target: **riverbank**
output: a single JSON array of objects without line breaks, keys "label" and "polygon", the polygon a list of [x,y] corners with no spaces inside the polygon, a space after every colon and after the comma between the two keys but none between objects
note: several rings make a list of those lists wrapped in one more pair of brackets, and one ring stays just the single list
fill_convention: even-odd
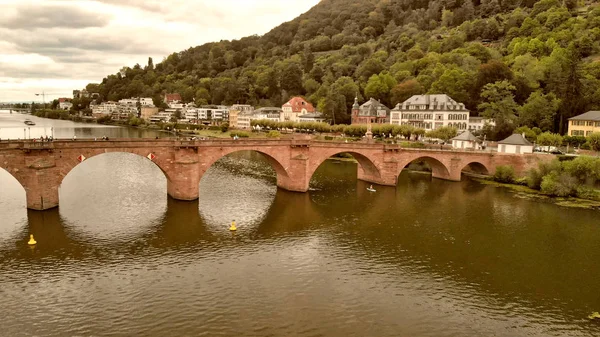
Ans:
[{"label": "riverbank", "polygon": [[527,186],[516,184],[503,183],[494,181],[492,177],[488,178],[474,177],[470,177],[474,180],[480,183],[500,188],[505,188],[514,193],[516,197],[521,198],[549,202],[564,207],[600,210],[600,201],[596,200],[592,200],[573,197],[560,197],[545,195],[541,191],[530,188]]}]

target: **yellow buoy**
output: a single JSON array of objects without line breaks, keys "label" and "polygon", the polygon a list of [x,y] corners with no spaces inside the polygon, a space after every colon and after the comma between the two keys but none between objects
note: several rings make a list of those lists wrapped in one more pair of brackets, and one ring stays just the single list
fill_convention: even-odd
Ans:
[{"label": "yellow buoy", "polygon": [[232,221],[232,223],[229,229],[231,231],[236,231],[237,229],[235,222],[236,221]]},{"label": "yellow buoy", "polygon": [[28,242],[29,245],[35,245],[37,243],[33,236],[33,234],[30,234],[30,238]]},{"label": "yellow buoy", "polygon": [[590,319],[600,319],[600,313],[598,312],[593,312],[592,314],[587,317]]}]

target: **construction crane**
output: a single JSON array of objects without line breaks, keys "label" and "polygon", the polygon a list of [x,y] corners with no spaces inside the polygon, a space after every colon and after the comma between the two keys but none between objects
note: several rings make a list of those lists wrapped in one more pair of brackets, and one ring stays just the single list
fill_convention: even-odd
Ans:
[{"label": "construction crane", "polygon": [[42,96],[43,100],[43,104],[45,105],[45,96],[48,95],[70,95],[67,93],[47,93],[43,91],[41,92],[43,93],[37,93],[34,95],[38,96]]}]

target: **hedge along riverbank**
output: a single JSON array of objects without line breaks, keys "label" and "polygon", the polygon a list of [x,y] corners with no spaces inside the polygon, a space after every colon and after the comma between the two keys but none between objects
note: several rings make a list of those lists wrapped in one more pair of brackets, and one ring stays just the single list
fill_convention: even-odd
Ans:
[{"label": "hedge along riverbank", "polygon": [[510,167],[501,166],[497,168],[493,179],[498,182],[525,185],[534,190],[538,191],[544,195],[556,197],[573,197],[591,200],[600,201],[600,158],[596,157],[580,156],[573,159],[561,161],[557,159],[550,162],[540,163],[538,167],[530,170],[525,178],[515,179],[514,170]]}]

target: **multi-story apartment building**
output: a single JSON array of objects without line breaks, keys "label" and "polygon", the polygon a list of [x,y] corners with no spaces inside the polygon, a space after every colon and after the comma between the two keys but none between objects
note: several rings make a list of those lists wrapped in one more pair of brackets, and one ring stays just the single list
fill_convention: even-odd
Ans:
[{"label": "multi-story apartment building", "polygon": [[92,108],[92,113],[94,117],[100,117],[104,115],[110,115],[118,109],[118,103],[113,101],[108,101],[100,104],[94,105]]},{"label": "multi-story apartment building", "polygon": [[238,111],[243,113],[250,112],[254,111],[254,107],[250,105],[247,105],[235,104],[230,107],[230,110],[233,110]]},{"label": "multi-story apartment building", "polygon": [[254,120],[254,114],[251,112],[246,112],[244,113],[239,113],[237,117],[237,121],[236,128],[248,130],[251,129],[251,121]]},{"label": "multi-story apartment building", "polygon": [[[255,110],[253,114],[254,119],[261,120],[282,121],[282,115],[285,113],[282,108],[272,107],[265,107]],[[288,121],[299,121],[297,114],[295,117]]]},{"label": "multi-story apartment building", "polygon": [[139,98],[122,99],[117,102],[120,104],[137,106],[138,101],[139,102],[141,106],[145,106],[152,107],[154,106],[152,98],[146,97],[141,97]]},{"label": "multi-story apartment building", "polygon": [[583,114],[573,117],[569,119],[568,130],[568,135],[573,136],[583,136],[587,137],[593,133],[600,132],[600,111],[590,111]]},{"label": "multi-story apartment building", "polygon": [[171,109],[166,109],[165,111],[161,111],[154,115],[149,117],[150,122],[154,123],[163,122],[169,122],[174,113],[175,112]]},{"label": "multi-story apartment building", "polygon": [[235,104],[235,105],[230,106],[228,120],[229,118],[229,127],[232,128],[238,128],[238,116],[241,114],[251,113],[254,111],[254,107],[250,105],[245,105]]},{"label": "multi-story apartment building", "polygon": [[447,126],[455,127],[460,130],[468,130],[469,116],[470,112],[466,109],[464,104],[455,101],[447,95],[443,94],[437,95],[415,95],[402,103],[397,105],[391,112],[390,123],[398,125],[411,125],[415,127],[422,128],[428,131]]}]

